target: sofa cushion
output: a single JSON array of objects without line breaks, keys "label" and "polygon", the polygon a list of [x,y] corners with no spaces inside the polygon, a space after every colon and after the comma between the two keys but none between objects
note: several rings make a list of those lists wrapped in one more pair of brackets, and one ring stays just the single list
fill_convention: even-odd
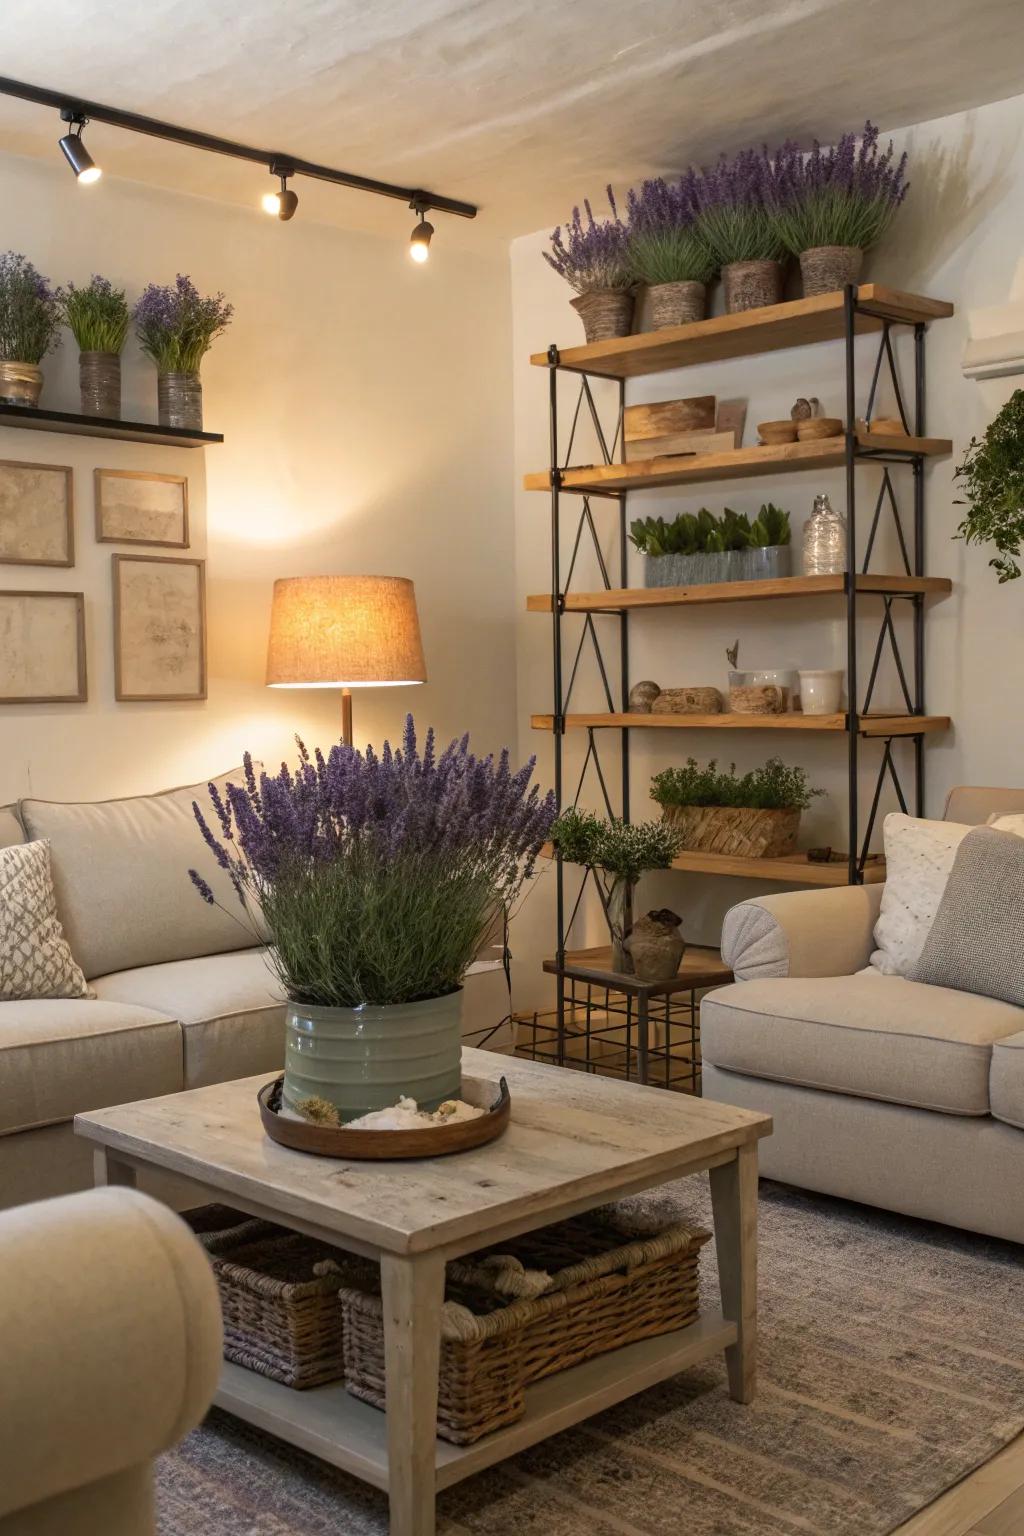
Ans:
[{"label": "sofa cushion", "polygon": [[[218,868],[203,842],[194,818],[193,801],[208,805],[206,786],[199,784],[148,796],[92,803],[65,803],[24,799],[18,808],[30,837],[49,839],[58,910],[70,947],[88,979],[125,969],[253,947],[259,941],[246,920],[226,874]],[[188,876],[189,867],[196,867],[209,883],[223,909],[203,902]],[[216,781],[221,788],[230,779],[241,783],[241,769]]]},{"label": "sofa cushion", "polygon": [[159,1011],[90,999],[0,1002],[0,1135],[65,1121],[80,1112],[179,1091],[182,1085],[182,1040],[178,1022]]},{"label": "sofa cushion", "polygon": [[90,995],[83,973],[72,955],[57,916],[48,845],[44,840],[0,848],[0,1000],[73,998]]},{"label": "sofa cushion", "polygon": [[989,1075],[993,1043],[1024,1030],[1024,1010],[1003,1002],[878,974],[870,969],[850,977],[770,980],[739,983],[718,990],[703,999],[701,1015],[703,1057],[722,1069],[773,1080],[957,1114],[982,1115],[989,1113]]},{"label": "sofa cushion", "polygon": [[997,1041],[993,1048],[990,1078],[991,1113],[998,1119],[1024,1130],[1024,1032]]},{"label": "sofa cushion", "polygon": [[0,848],[17,845],[24,841],[24,831],[14,805],[0,806]]},{"label": "sofa cushion", "polygon": [[181,1023],[184,1036],[184,1083],[190,1088],[256,1074],[281,1072],[284,1061],[284,993],[267,958],[267,951],[262,948],[124,971],[94,979],[93,986],[98,998],[135,1004],[173,1014]]},{"label": "sofa cushion", "polygon": [[1024,836],[986,826],[973,829],[959,846],[945,891],[913,976],[915,980],[1002,1000],[1024,1009]]}]

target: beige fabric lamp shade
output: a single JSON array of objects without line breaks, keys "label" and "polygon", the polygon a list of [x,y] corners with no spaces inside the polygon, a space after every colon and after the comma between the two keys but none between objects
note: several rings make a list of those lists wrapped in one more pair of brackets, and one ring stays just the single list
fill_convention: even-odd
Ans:
[{"label": "beige fabric lamp shade", "polygon": [[266,679],[267,686],[305,688],[350,688],[424,683],[426,675],[413,582],[405,578],[372,576],[309,576],[279,579],[274,584]]}]

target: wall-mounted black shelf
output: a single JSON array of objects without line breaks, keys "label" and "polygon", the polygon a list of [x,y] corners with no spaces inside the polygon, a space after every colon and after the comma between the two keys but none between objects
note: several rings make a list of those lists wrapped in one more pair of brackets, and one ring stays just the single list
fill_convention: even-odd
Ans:
[{"label": "wall-mounted black shelf", "polygon": [[223,435],[155,424],[135,422],[0,403],[0,426],[144,443],[160,446],[195,448],[224,442]]}]

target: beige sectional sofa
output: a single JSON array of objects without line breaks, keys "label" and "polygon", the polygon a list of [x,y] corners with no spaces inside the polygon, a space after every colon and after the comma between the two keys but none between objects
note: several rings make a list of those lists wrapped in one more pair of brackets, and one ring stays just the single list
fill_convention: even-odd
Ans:
[{"label": "beige sectional sofa", "polygon": [[[35,838],[48,840],[58,912],[74,957],[85,972],[94,998],[0,1003],[0,1208],[86,1188],[92,1184],[91,1151],[73,1135],[72,1120],[77,1112],[283,1068],[283,997],[259,934],[231,913],[242,912],[226,876],[217,869],[194,824],[193,801],[205,802],[205,784],[134,798],[72,805],[29,798],[0,810],[0,847]],[[508,1011],[500,963],[486,956],[474,965],[464,1008],[464,1031],[485,1030]],[[203,903],[187,876],[190,865],[200,869],[227,911]],[[149,1185],[167,1197],[167,1186],[154,1177]],[[241,780],[241,769],[217,781]]]},{"label": "beige sectional sofa", "polygon": [[[781,1181],[1024,1243],[1024,1009],[980,995],[932,986],[868,969],[882,885],[786,893],[741,903],[728,913],[723,930],[723,954],[737,981],[707,996],[702,1004],[703,1091],[709,1098],[770,1112],[776,1132],[762,1147],[762,1173]],[[945,819],[978,825],[992,812],[1024,811],[1024,791],[965,788],[951,793]]]}]

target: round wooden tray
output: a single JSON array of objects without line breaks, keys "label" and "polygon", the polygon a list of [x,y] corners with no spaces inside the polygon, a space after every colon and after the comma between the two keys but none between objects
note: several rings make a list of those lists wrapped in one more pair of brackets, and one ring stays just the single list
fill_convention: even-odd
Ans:
[{"label": "round wooden tray", "polygon": [[379,1130],[321,1126],[285,1117],[279,1113],[283,1081],[281,1076],[259,1089],[258,1103],[264,1131],[275,1141],[292,1149],[316,1155],[348,1159],[381,1160],[428,1158],[471,1149],[493,1140],[505,1130],[510,1117],[511,1101],[505,1077],[500,1078],[498,1098],[494,1098],[494,1082],[469,1078],[463,1080],[460,1093],[465,1102],[487,1108],[489,1112],[479,1118],[414,1130]]}]

